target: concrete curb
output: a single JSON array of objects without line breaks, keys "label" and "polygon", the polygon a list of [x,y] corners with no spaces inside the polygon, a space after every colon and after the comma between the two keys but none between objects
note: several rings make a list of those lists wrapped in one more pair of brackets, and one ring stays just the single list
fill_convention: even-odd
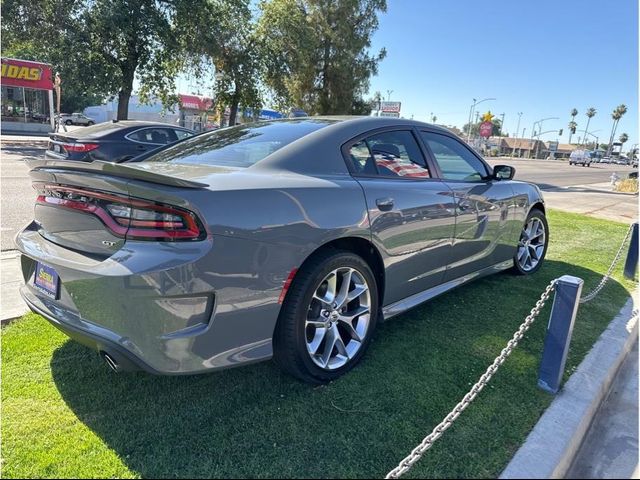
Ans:
[{"label": "concrete curb", "polygon": [[564,478],[579,449],[595,415],[606,397],[618,370],[638,337],[638,319],[630,320],[638,292],[635,292],[602,334],[591,350],[542,416],[530,434],[500,476],[499,479],[532,478]]}]

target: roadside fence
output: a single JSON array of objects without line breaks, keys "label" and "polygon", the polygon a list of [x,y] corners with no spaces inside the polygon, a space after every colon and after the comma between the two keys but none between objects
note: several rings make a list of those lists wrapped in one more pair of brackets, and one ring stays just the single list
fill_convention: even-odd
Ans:
[{"label": "roadside fence", "polygon": [[[596,287],[588,294],[581,297],[583,279],[567,275],[554,279],[549,283],[528,315],[501,352],[464,397],[426,437],[393,469],[386,475],[385,479],[396,479],[407,473],[422,457],[455,421],[489,382],[500,366],[504,363],[537,318],[554,291],[555,296],[545,339],[541,364],[539,374],[538,385],[541,389],[554,394],[558,392],[569,348],[573,328],[579,305],[590,301],[595,298],[606,285],[621,257],[628,240],[631,236],[624,273],[627,278],[634,278],[638,262],[638,223],[633,223],[629,228],[607,272]],[[633,310],[632,319],[638,315],[638,310]]]}]

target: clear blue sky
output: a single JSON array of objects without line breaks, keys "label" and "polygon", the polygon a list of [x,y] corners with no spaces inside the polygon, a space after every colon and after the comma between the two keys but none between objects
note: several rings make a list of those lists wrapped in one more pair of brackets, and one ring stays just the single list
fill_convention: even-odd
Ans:
[{"label": "clear blue sky", "polygon": [[[370,93],[380,90],[386,100],[387,90],[392,90],[391,99],[402,101],[402,116],[428,121],[431,111],[437,116],[437,123],[461,127],[467,121],[472,99],[495,98],[478,106],[482,113],[489,109],[495,114],[505,113],[505,130],[514,136],[519,112],[523,112],[519,130],[526,128],[525,137],[530,135],[533,122],[544,117],[560,117],[543,123],[543,130],[564,128],[560,142],[568,142],[569,111],[575,107],[579,112],[576,121],[580,130],[586,127],[585,109],[593,106],[598,112],[589,125],[589,130],[599,136],[601,143],[608,141],[612,125],[611,112],[618,104],[625,103],[629,110],[620,122],[616,136],[625,131],[630,137],[625,150],[638,141],[638,3],[634,0],[585,0],[520,2],[512,0],[472,1],[388,0],[388,13],[380,15],[380,27],[373,37],[372,51],[387,48],[387,56],[380,65],[378,75],[372,79]],[[546,140],[556,140],[556,133],[540,137]],[[577,131],[573,141],[583,134]]]}]

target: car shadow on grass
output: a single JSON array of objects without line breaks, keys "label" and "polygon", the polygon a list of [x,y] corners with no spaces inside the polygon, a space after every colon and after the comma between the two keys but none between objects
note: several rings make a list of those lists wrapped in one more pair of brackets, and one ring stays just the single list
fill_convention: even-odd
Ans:
[{"label": "car shadow on grass", "polygon": [[[54,382],[71,411],[106,444],[133,473],[144,478],[287,477],[381,478],[419,442],[462,397],[493,360],[529,312],[550,280],[567,273],[585,279],[585,294],[599,282],[601,274],[561,262],[548,261],[536,275],[522,278],[506,273],[479,280],[433,300],[380,326],[363,363],[343,378],[326,386],[312,387],[287,377],[271,362],[197,376],[161,377],[141,373],[113,374],[93,352],[70,340],[55,351],[51,363]],[[479,398],[415,468],[416,476],[449,478],[496,477],[553,398],[536,388],[537,370],[550,308],[548,304],[524,340]],[[567,368],[567,377],[629,296],[624,286],[612,279],[597,299],[580,307]]]}]

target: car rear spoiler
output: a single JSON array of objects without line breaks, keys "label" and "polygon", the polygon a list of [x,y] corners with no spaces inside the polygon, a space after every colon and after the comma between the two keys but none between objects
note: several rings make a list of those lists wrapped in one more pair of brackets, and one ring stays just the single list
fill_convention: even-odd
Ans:
[{"label": "car rear spoiler", "polygon": [[86,162],[62,160],[40,159],[30,159],[25,161],[32,171],[60,170],[89,172],[124,178],[177,187],[198,189],[208,187],[208,184],[178,178],[151,172],[131,167],[121,163],[117,164],[109,162],[100,161]]}]

